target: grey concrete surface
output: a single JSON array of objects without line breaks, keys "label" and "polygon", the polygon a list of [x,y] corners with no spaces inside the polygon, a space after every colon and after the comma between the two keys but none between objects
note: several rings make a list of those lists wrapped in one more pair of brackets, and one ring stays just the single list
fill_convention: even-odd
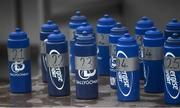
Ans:
[{"label": "grey concrete surface", "polygon": [[[33,75],[33,89],[32,93],[28,94],[13,94],[9,92],[9,87],[8,83],[4,82],[0,83],[0,107],[53,107],[102,107],[150,107],[176,107],[180,107],[180,106],[174,105],[168,105],[164,104],[163,98],[163,94],[148,94],[143,92],[143,83],[141,86],[140,101],[134,102],[118,102],[117,100],[116,91],[110,88],[109,84],[109,80],[108,77],[100,77],[99,80],[99,98],[94,100],[80,100],[76,99],[75,94],[75,86],[73,80],[72,79],[71,81],[71,92],[70,96],[60,97],[54,97],[48,96],[47,91],[47,84],[43,83],[42,84],[41,75],[39,71],[38,73]],[[73,77],[74,76],[71,76],[71,80]]]}]

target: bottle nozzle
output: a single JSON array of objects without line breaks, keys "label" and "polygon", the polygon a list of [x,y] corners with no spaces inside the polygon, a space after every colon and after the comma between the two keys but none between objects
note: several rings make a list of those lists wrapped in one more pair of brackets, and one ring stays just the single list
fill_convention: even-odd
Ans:
[{"label": "bottle nozzle", "polygon": [[109,15],[107,14],[104,15],[105,18],[109,18]]},{"label": "bottle nozzle", "polygon": [[47,22],[48,24],[52,24],[54,22],[52,20],[48,20]]},{"label": "bottle nozzle", "polygon": [[142,20],[147,20],[150,19],[146,16],[144,16],[143,15]]},{"label": "bottle nozzle", "polygon": [[16,32],[20,32],[21,30],[18,26],[16,29]]},{"label": "bottle nozzle", "polygon": [[75,13],[78,17],[79,15],[80,17],[81,13],[80,11],[76,11]]},{"label": "bottle nozzle", "polygon": [[172,22],[178,22],[178,21],[175,17],[174,19],[173,17]]},{"label": "bottle nozzle", "polygon": [[122,23],[118,22],[116,23],[116,27],[120,28],[121,26],[122,28]]},{"label": "bottle nozzle", "polygon": [[55,34],[59,34],[60,32],[60,30],[54,30],[53,33]]}]

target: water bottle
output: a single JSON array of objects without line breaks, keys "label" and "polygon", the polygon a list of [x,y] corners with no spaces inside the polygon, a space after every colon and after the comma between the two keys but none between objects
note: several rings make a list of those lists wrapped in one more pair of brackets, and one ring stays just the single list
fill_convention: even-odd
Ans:
[{"label": "water bottle", "polygon": [[109,76],[109,66],[110,68],[109,63],[109,57],[110,59],[109,50],[109,38],[110,30],[114,27],[116,23],[114,19],[109,16],[110,15],[105,14],[103,17],[98,20],[97,27],[97,52],[98,56],[97,60],[98,70],[98,74],[101,76]]},{"label": "water bottle", "polygon": [[[178,33],[176,34],[180,35],[180,22],[177,22],[179,21],[175,18],[173,18],[166,26],[165,30],[164,31],[164,35],[166,40],[169,36],[170,38],[173,34],[174,33]],[[179,35],[179,37],[180,37],[180,36]]]},{"label": "water bottle", "polygon": [[69,46],[69,51],[70,55],[69,53],[70,58],[69,56],[70,60],[70,69],[71,73],[74,73],[75,71],[75,64],[74,61],[75,63],[74,58],[74,45],[75,41],[74,43],[74,37],[77,27],[81,26],[83,24],[81,23],[87,22],[87,18],[85,16],[81,15],[81,12],[80,11],[76,11],[75,15],[71,17],[69,24],[70,32],[69,44],[70,48]]},{"label": "water bottle", "polygon": [[146,32],[145,35],[143,39],[143,54],[144,72],[145,73],[144,76],[145,76],[144,83],[144,88],[145,92],[152,93],[162,93],[164,89],[164,82],[163,65],[163,59],[164,55],[163,51],[164,43],[164,37],[162,33],[158,30],[150,30]]},{"label": "water bottle", "polygon": [[180,39],[178,34],[174,33],[173,35],[166,40],[164,47],[164,73],[165,87],[164,98],[166,103],[169,104],[180,104]]},{"label": "water bottle", "polygon": [[59,30],[55,30],[54,33],[49,35],[46,44],[46,48],[48,72],[48,94],[51,96],[66,96],[70,94],[70,87],[69,72],[68,55],[68,47],[66,39],[65,41],[65,36]]},{"label": "water bottle", "polygon": [[7,45],[8,53],[8,68],[10,84],[10,91],[13,93],[29,93],[32,91],[31,76],[31,62],[30,57],[29,38],[27,37],[27,33],[23,32],[20,28],[16,28],[16,31],[11,33],[9,36]]},{"label": "water bottle", "polygon": [[124,35],[124,34],[128,32],[128,31],[127,27],[123,26],[121,23],[117,22],[115,28],[114,26],[111,30],[111,32],[109,36],[109,49],[110,53],[109,51],[110,57],[110,61],[109,59],[110,63],[110,84],[111,88],[115,89],[116,87],[116,71],[117,73],[116,68],[116,48],[118,41],[118,39]]},{"label": "water bottle", "polygon": [[47,81],[47,76],[48,72],[47,67],[46,52],[46,48],[45,43],[46,45],[47,38],[49,34],[53,33],[53,30],[57,30],[58,28],[58,26],[50,20],[48,20],[48,21],[45,25],[44,23],[41,27],[40,38],[41,43],[40,41],[40,51],[41,65],[42,76],[42,80],[45,84]]},{"label": "water bottle", "polygon": [[117,72],[117,76],[116,74],[117,80],[117,93],[118,101],[138,101],[140,97],[140,87],[139,80],[140,82],[139,75],[139,70],[138,53],[138,46],[135,39],[127,33],[125,35],[118,40],[118,44],[116,48],[117,54],[116,52]]},{"label": "water bottle", "polygon": [[96,63],[97,59],[97,53],[95,39],[93,36],[89,35],[88,34],[85,30],[80,37],[79,35],[76,39],[75,46],[74,45],[75,51],[75,66],[76,72],[75,70],[75,75],[76,83],[75,81],[76,87],[76,98],[81,99],[87,100],[88,99],[94,99],[98,98],[98,88],[97,71],[97,67]]},{"label": "water bottle", "polygon": [[153,27],[154,25],[153,21],[148,18],[148,17],[145,16],[143,17],[138,21],[137,21],[135,29],[135,33],[136,33],[135,37],[139,46],[139,66],[140,64],[139,68],[140,74],[140,79],[143,80],[144,78],[143,64],[143,60],[142,59],[143,54],[142,50],[143,52],[142,40],[144,36],[146,31],[156,29]]}]

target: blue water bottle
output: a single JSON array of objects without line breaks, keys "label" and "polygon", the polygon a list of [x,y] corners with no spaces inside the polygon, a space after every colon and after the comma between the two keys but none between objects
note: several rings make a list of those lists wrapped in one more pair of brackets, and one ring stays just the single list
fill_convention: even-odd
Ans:
[{"label": "blue water bottle", "polygon": [[144,78],[143,63],[142,56],[143,56],[142,52],[143,54],[142,50],[143,52],[142,40],[144,36],[146,31],[156,29],[153,27],[154,25],[153,21],[148,18],[148,17],[145,16],[143,17],[138,21],[137,21],[135,29],[135,35],[136,33],[135,37],[139,46],[139,62],[140,66],[139,67],[140,75],[140,79],[143,80]]},{"label": "blue water bottle", "polygon": [[26,33],[22,31],[21,30],[20,28],[16,28],[16,31],[11,33],[9,36],[8,41],[7,47],[8,49],[8,69],[9,73],[10,87],[10,91],[13,93],[28,93],[32,91],[31,76],[31,62],[30,57],[29,38],[28,38]]},{"label": "blue water bottle", "polygon": [[[166,40],[169,36],[170,38],[173,34],[174,33],[178,33],[176,34],[180,35],[180,22],[177,22],[179,21],[175,18],[173,18],[166,26],[165,30],[164,31],[164,35]],[[179,37],[180,37],[180,36],[179,35]]]},{"label": "blue water bottle", "polygon": [[144,83],[144,88],[145,92],[152,93],[159,93],[163,92],[164,88],[164,84],[163,63],[163,57],[164,37],[162,33],[158,30],[150,30],[146,32],[144,37],[143,40],[143,54],[144,72],[144,78],[145,76]]},{"label": "blue water bottle", "polygon": [[75,64],[74,61],[75,63],[74,58],[74,46],[75,40],[74,42],[74,37],[77,27],[81,26],[83,24],[81,23],[87,22],[87,18],[85,16],[81,15],[81,12],[80,11],[76,11],[75,15],[71,17],[69,24],[70,32],[69,37],[70,35],[69,42],[69,47],[70,45],[69,50],[69,54],[70,58],[69,56],[70,60],[70,70],[73,74],[75,71]]},{"label": "blue water bottle", "polygon": [[180,39],[178,35],[178,34],[174,33],[176,34],[174,34],[166,40],[164,47],[164,73],[165,87],[164,98],[166,103],[169,104],[180,104]]},{"label": "blue water bottle", "polygon": [[128,31],[127,27],[123,26],[121,23],[117,22],[115,28],[114,26],[111,30],[111,32],[109,36],[109,50],[110,54],[109,52],[110,56],[110,84],[111,88],[115,89],[116,87],[116,71],[117,73],[116,68],[116,46],[118,42],[118,39],[124,35],[124,34],[128,32]]},{"label": "blue water bottle", "polygon": [[139,77],[139,70],[138,53],[138,46],[135,39],[127,33],[125,35],[118,40],[118,44],[116,48],[117,54],[116,52],[117,72],[117,93],[118,101],[135,101],[139,100],[140,96],[140,92]]},{"label": "blue water bottle", "polygon": [[68,51],[68,47],[66,39],[65,41],[65,36],[59,30],[55,30],[54,33],[49,35],[46,44],[46,48],[48,72],[48,94],[51,96],[66,96],[70,94],[70,85],[69,76]]},{"label": "blue water bottle", "polygon": [[90,35],[89,36],[85,30],[82,35],[77,37],[76,39],[75,46],[75,66],[76,72],[75,70],[76,86],[76,98],[81,99],[94,99],[98,97],[98,88],[97,71],[97,67],[96,63],[97,59],[97,53],[95,39],[93,36]]},{"label": "blue water bottle", "polygon": [[45,44],[47,40],[48,35],[54,32],[52,31],[54,30],[58,30],[58,26],[50,20],[48,20],[48,21],[45,25],[44,23],[41,27],[40,38],[41,43],[40,41],[40,51],[41,65],[42,76],[42,80],[44,83],[47,82],[47,74],[48,72],[47,67],[46,52],[46,48]]},{"label": "blue water bottle", "polygon": [[98,20],[97,27],[96,26],[97,30],[97,52],[98,56],[97,61],[98,69],[97,67],[98,71],[98,74],[101,76],[109,76],[109,56],[110,58],[109,53],[109,38],[110,30],[114,27],[116,23],[114,19],[109,16],[110,15],[105,14],[103,17]]}]

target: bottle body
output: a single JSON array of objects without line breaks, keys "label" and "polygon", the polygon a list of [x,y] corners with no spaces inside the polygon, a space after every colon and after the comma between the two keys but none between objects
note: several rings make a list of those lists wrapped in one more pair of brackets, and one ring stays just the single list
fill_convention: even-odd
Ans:
[{"label": "bottle body", "polygon": [[179,49],[180,51],[180,46],[173,46],[165,45],[164,50],[164,63],[165,67],[164,74],[165,87],[164,98],[166,103],[169,104],[179,104],[180,102],[180,69],[179,65],[176,64],[179,64],[180,58],[180,54]]},{"label": "bottle body", "polygon": [[75,70],[76,86],[76,97],[79,99],[94,99],[98,97],[98,85],[97,74],[96,63],[97,57],[96,47],[95,43],[91,44],[82,45],[82,44],[75,43],[75,64],[76,72]]},{"label": "bottle body", "polygon": [[117,61],[116,59],[117,65],[117,84],[117,91],[118,101],[135,101],[139,100],[140,89],[139,82],[139,72],[138,67],[139,69],[138,56],[138,46],[136,45],[127,45],[129,46],[121,45],[117,45]]},{"label": "bottle body", "polygon": [[[148,30],[147,35],[153,36],[151,37],[145,36],[143,40],[143,55],[144,73],[144,78],[145,76],[144,83],[144,88],[145,92],[154,93],[162,93],[164,90],[164,82],[163,65],[163,54],[164,39],[162,34],[158,31],[149,31]],[[158,33],[158,35],[155,35],[151,33]],[[161,37],[156,37],[159,35]]]},{"label": "bottle body", "polygon": [[13,93],[29,93],[32,91],[31,76],[31,62],[30,58],[29,43],[29,38],[28,38],[26,33],[22,31],[18,28],[17,28],[15,32],[12,32],[9,36],[7,47],[8,49],[8,68],[10,84],[10,91]]},{"label": "bottle body", "polygon": [[57,43],[47,42],[46,46],[47,44],[46,50],[47,56],[48,74],[48,92],[50,96],[66,96],[70,94],[70,87],[69,74],[68,57],[68,52],[67,41],[63,42],[59,42]]},{"label": "bottle body", "polygon": [[[145,60],[143,61],[144,65],[144,88],[145,92],[152,93],[162,93],[164,90],[163,75],[164,77],[163,72],[163,58],[162,60],[158,60],[154,61],[150,60]],[[149,49],[153,50],[157,50],[157,49],[161,51],[162,53],[162,49],[158,47],[158,48],[155,49],[146,47],[144,49],[148,50]]]}]

